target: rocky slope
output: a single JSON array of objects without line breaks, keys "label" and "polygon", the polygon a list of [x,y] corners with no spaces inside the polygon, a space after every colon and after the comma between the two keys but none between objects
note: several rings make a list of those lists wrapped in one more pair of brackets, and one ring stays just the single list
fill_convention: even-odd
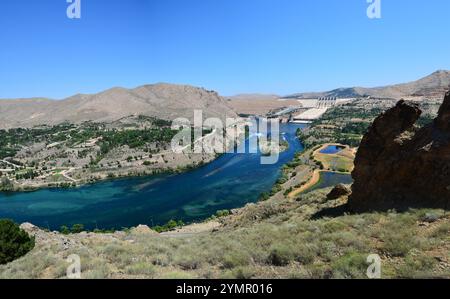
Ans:
[{"label": "rocky slope", "polygon": [[433,123],[420,129],[416,129],[414,125],[421,114],[421,110],[414,104],[401,101],[393,108],[377,118],[363,139],[355,161],[353,193],[349,200],[349,205],[352,210],[357,212],[375,210],[398,209],[402,210],[413,207],[442,208],[446,209],[450,208],[450,92],[448,92],[436,118]]},{"label": "rocky slope", "polygon": [[226,117],[236,117],[235,112],[230,108],[225,100],[215,92],[191,86],[166,84],[156,84],[138,87],[133,89],[113,88],[97,94],[87,95],[79,94],[63,100],[57,101],[42,98],[28,99],[0,100],[0,128],[25,127],[46,124],[52,125],[61,123],[66,121],[76,123],[86,121],[107,122],[114,121],[132,115],[144,115],[168,120],[172,120],[179,117],[193,118],[193,109],[203,110],[204,118],[213,117],[218,117],[222,119]]},{"label": "rocky slope", "polygon": [[289,97],[309,98],[324,97],[339,97],[343,98],[354,97],[369,96],[377,98],[390,98],[397,99],[414,96],[425,97],[438,97],[447,90],[450,84],[450,71],[444,70],[439,70],[430,75],[413,82],[406,83],[372,88],[357,87],[345,88],[341,88],[330,91],[324,92],[303,93],[295,94]]}]

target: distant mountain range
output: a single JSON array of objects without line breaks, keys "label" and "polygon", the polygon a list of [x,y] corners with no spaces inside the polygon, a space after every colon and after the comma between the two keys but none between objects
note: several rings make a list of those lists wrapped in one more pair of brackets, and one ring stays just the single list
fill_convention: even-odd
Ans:
[{"label": "distant mountain range", "polygon": [[191,86],[167,84],[146,85],[132,89],[114,88],[95,94],[79,94],[63,100],[52,100],[43,98],[21,99],[8,99],[0,100],[0,128],[27,127],[46,124],[51,125],[67,122],[79,123],[86,121],[107,122],[133,115],[145,115],[170,120],[180,117],[192,119],[194,109],[202,109],[204,118],[213,117],[224,119],[228,117],[236,117],[236,113],[228,106],[227,101],[215,92]]},{"label": "distant mountain range", "polygon": [[369,96],[379,98],[390,98],[397,99],[414,96],[429,97],[442,97],[446,90],[448,90],[450,85],[450,71],[444,70],[439,70],[426,77],[423,78],[416,81],[402,84],[371,88],[358,87],[344,88],[340,88],[325,92],[321,92],[299,93],[287,96],[284,98],[305,98],[332,97],[347,98]]},{"label": "distant mountain range", "polygon": [[[263,114],[272,109],[287,106],[289,102],[278,101],[279,96],[271,94],[245,94],[224,98],[216,92],[192,86],[161,83],[160,84],[146,85],[132,89],[114,88],[95,94],[80,94],[61,100],[54,100],[43,98],[19,99],[0,99],[0,128],[31,127],[38,125],[52,125],[67,122],[79,123],[86,121],[108,122],[134,115],[145,115],[168,120],[172,120],[179,117],[193,119],[193,110],[198,109],[203,110],[204,118],[215,117],[223,119],[227,117],[237,117],[235,110],[241,113],[255,113]],[[335,97],[343,98],[369,96],[380,98],[391,98],[398,99],[411,96],[434,97],[441,97],[450,86],[450,71],[441,70],[419,80],[413,82],[382,87],[370,88],[355,87],[349,88],[341,88],[326,92],[300,93],[287,96],[286,99],[302,98]]]}]

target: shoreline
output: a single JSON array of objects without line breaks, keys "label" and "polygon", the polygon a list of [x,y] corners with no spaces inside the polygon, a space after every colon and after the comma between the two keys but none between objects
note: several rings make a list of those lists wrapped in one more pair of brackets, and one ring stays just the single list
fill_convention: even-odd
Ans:
[{"label": "shoreline", "polygon": [[300,194],[301,194],[314,186],[320,182],[320,175],[322,171],[317,169],[315,170],[314,170],[312,175],[310,179],[306,182],[306,184],[299,188],[294,190],[290,193],[288,194],[288,198],[292,199],[296,196]]},{"label": "shoreline", "polygon": [[[195,167],[191,166],[184,167],[182,170],[178,169],[166,169],[155,171],[152,174],[144,173],[140,175],[135,173],[134,172],[132,176],[126,175],[119,177],[109,177],[105,176],[104,178],[99,180],[93,181],[84,182],[79,180],[77,182],[73,182],[76,186],[64,188],[65,189],[75,189],[80,188],[84,186],[94,184],[98,184],[109,181],[125,180],[129,180],[134,178],[147,177],[162,176],[167,175],[171,176],[184,173],[191,171],[197,170],[209,165],[224,155],[215,155],[214,157],[205,163],[195,165]],[[0,192],[5,196],[14,196],[14,194],[33,192],[39,191],[45,189],[61,189],[61,186],[49,186],[46,184],[39,187],[31,188],[27,190],[18,190],[14,192]],[[216,211],[200,219],[195,220],[186,222],[186,225],[182,226],[183,227],[191,225],[196,224],[202,223],[210,221],[217,211]],[[284,152],[290,148],[291,144],[287,143],[287,145],[282,152]],[[245,207],[245,205],[234,208],[236,209],[240,209]],[[296,137],[294,142],[300,142],[298,137]],[[255,204],[259,201],[255,200]],[[180,218],[181,221],[185,219]],[[287,161],[290,162],[291,160]]]},{"label": "shoreline", "polygon": [[51,183],[46,183],[34,185],[24,185],[15,187],[14,190],[4,191],[0,191],[0,196],[10,194],[10,195],[22,193],[30,193],[48,189],[50,190],[59,189],[63,190],[80,188],[91,185],[104,182],[124,180],[136,178],[140,178],[151,177],[161,175],[176,175],[199,169],[218,159],[221,155],[207,162],[197,165],[185,166],[179,169],[174,169],[170,168],[164,169],[164,168],[152,170],[152,173],[146,173],[145,171],[141,173],[135,173],[131,175],[115,175],[113,178],[107,175],[103,178],[95,179],[94,181],[84,180],[79,180],[71,182]]}]

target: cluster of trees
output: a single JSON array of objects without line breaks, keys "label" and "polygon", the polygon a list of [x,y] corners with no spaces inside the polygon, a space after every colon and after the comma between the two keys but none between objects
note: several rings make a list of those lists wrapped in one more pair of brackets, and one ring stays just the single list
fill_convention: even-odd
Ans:
[{"label": "cluster of trees", "polygon": [[62,133],[74,128],[76,126],[69,124],[63,124],[51,127],[47,127],[25,128],[15,128],[7,130],[0,130],[0,159],[3,159],[7,157],[13,157],[20,150],[20,146],[34,142],[47,142],[51,143],[65,140],[68,137]]},{"label": "cluster of trees", "polygon": [[15,223],[10,220],[2,219],[4,220],[0,220],[0,264],[6,264],[15,260],[23,256],[33,249],[35,245],[35,241],[33,237],[31,237]]},{"label": "cluster of trees", "polygon": [[32,169],[28,169],[26,172],[20,173],[16,173],[15,177],[16,177],[17,180],[24,179],[33,179],[38,176],[40,175]]},{"label": "cluster of trees", "polygon": [[60,231],[61,233],[66,235],[70,234],[74,234],[83,232],[85,229],[83,224],[74,224],[70,229],[69,227],[64,225],[60,227]]},{"label": "cluster of trees", "polygon": [[138,119],[150,122],[152,129],[144,130],[121,131],[118,135],[115,131],[107,132],[105,124],[86,122],[81,125],[77,125],[66,123],[54,126],[47,126],[31,128],[17,128],[6,130],[0,130],[0,160],[9,157],[14,157],[23,145],[38,142],[54,143],[67,141],[68,145],[72,145],[85,142],[91,139],[101,137],[107,137],[109,145],[120,144],[120,145],[127,144],[131,147],[138,147],[147,142],[159,141],[164,142],[170,141],[174,135],[170,128],[171,124],[169,121],[142,116]]},{"label": "cluster of trees", "polygon": [[176,229],[176,228],[184,226],[184,222],[180,220],[176,221],[177,220],[170,220],[165,224],[161,226],[157,226],[153,227],[153,230],[159,233],[164,232],[170,231]]},{"label": "cluster of trees", "polygon": [[346,123],[344,127],[342,128],[341,132],[345,134],[352,134],[359,135],[363,135],[367,132],[370,125],[370,123],[368,122],[349,122],[351,123]]},{"label": "cluster of trees", "polygon": [[[355,147],[359,146],[363,135],[367,132],[372,122],[377,116],[384,111],[380,108],[365,109],[360,107],[344,106],[331,109],[319,119],[314,121],[310,127],[304,131],[299,130],[297,134],[301,140],[305,148],[309,149],[324,143],[339,143]],[[360,119],[357,121],[354,119]]]},{"label": "cluster of trees", "polygon": [[177,131],[172,130],[169,128],[161,128],[157,129],[135,130],[116,131],[103,132],[102,137],[102,141],[100,145],[100,151],[101,155],[105,155],[114,148],[127,145],[131,148],[137,148],[142,147],[150,143],[165,144],[170,143],[174,136],[176,135]]},{"label": "cluster of trees", "polygon": [[3,192],[9,192],[14,190],[14,184],[6,177],[2,177],[0,181],[0,191]]}]

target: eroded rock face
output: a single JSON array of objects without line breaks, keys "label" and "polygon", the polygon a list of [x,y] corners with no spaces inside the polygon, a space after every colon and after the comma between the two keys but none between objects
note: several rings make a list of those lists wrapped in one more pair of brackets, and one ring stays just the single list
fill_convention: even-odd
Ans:
[{"label": "eroded rock face", "polygon": [[401,101],[396,106],[377,118],[363,139],[355,160],[355,169],[353,175],[354,183],[352,187],[352,194],[349,199],[349,207],[356,212],[395,209],[402,210],[417,207],[442,208],[446,209],[450,208],[450,92],[448,92],[440,109],[439,114],[433,123],[419,130],[415,129],[414,124],[422,114],[417,105]]},{"label": "eroded rock face", "polygon": [[329,200],[333,200],[338,199],[344,196],[351,194],[351,189],[348,187],[342,184],[337,184],[327,196],[328,201]]}]

